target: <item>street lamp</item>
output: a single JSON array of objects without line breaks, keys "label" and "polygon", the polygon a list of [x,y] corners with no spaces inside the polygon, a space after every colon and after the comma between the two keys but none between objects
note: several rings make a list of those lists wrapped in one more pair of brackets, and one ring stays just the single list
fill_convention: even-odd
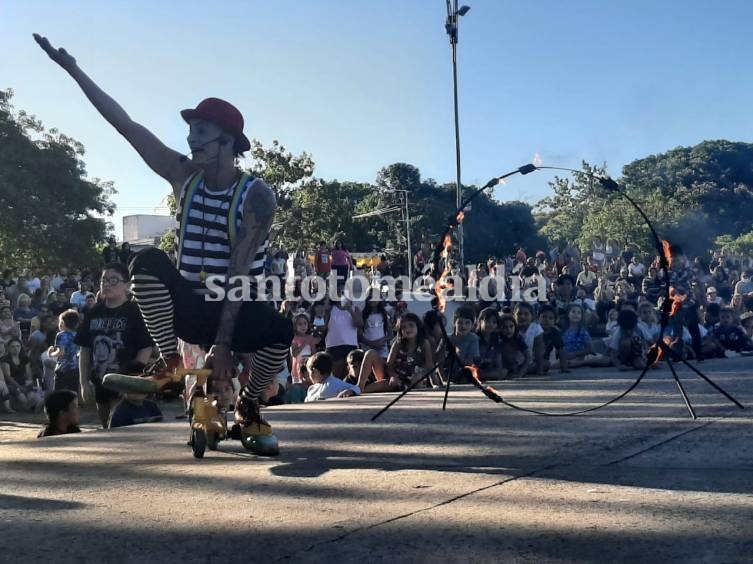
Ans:
[{"label": "street lamp", "polygon": [[[459,17],[466,15],[470,10],[470,6],[464,5],[458,8],[458,0],[446,0],[447,14],[447,19],[445,25],[445,30],[449,37],[452,50],[453,80],[454,108],[455,141],[456,149],[456,205],[459,209],[462,203],[461,181],[460,139],[459,132],[457,70],[457,50]],[[461,272],[464,272],[465,267],[464,256],[464,250],[463,223],[458,224],[458,238],[460,257]]]},{"label": "street lamp", "polygon": [[399,192],[404,194],[405,198],[406,234],[407,232],[407,251],[408,273],[409,279],[413,282],[412,254],[411,243],[410,217],[409,212],[409,191],[404,189],[385,189],[384,193],[395,193]]}]

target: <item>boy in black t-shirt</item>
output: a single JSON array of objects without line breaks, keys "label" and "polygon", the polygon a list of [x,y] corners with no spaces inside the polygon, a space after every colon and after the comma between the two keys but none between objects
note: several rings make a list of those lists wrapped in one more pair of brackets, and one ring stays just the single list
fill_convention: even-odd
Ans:
[{"label": "boy in black t-shirt", "polygon": [[105,266],[101,281],[101,294],[104,301],[96,305],[87,313],[75,339],[75,343],[80,346],[79,368],[81,391],[85,403],[90,402],[92,385],[99,415],[103,428],[107,428],[111,409],[119,394],[102,386],[102,377],[108,373],[139,373],[150,359],[154,344],[147,330],[137,304],[128,298],[128,271],[125,265],[113,263]]}]

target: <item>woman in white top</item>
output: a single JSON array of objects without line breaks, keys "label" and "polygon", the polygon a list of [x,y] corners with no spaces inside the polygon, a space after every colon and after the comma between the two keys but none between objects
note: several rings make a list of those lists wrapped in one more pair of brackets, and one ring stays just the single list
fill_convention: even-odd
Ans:
[{"label": "woman in white top", "polygon": [[358,331],[363,328],[363,320],[361,312],[345,295],[341,294],[338,300],[333,300],[331,309],[328,311],[327,330],[325,341],[326,352],[332,357],[333,363],[332,374],[343,380],[347,374],[346,358],[349,352],[358,348]]}]

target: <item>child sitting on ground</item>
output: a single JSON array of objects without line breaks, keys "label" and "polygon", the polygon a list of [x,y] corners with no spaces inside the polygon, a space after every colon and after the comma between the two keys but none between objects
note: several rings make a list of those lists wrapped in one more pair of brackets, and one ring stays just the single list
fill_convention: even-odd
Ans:
[{"label": "child sitting on ground", "polygon": [[[453,319],[454,333],[450,337],[450,341],[455,348],[456,358],[450,378],[453,382],[459,383],[463,383],[461,374],[465,374],[462,370],[464,366],[477,365],[480,357],[479,342],[479,337],[472,330],[474,325],[475,317],[473,309],[463,305],[456,310]],[[452,365],[453,361],[452,355],[448,355],[447,363]],[[456,366],[459,362],[460,366]]]},{"label": "child sitting on ground", "polygon": [[427,337],[423,324],[418,316],[412,313],[405,313],[398,320],[396,328],[396,338],[392,345],[387,362],[387,371],[390,383],[396,389],[404,389],[411,385],[416,378],[422,378],[426,372],[433,367],[431,345]]},{"label": "child sitting on ground", "polygon": [[291,345],[292,368],[291,372],[293,384],[298,384],[302,382],[301,367],[305,365],[309,357],[313,355],[316,350],[317,345],[321,342],[321,338],[315,336],[310,333],[310,325],[308,315],[302,313],[295,315],[293,321],[295,332]]},{"label": "child sitting on ground", "polygon": [[608,335],[609,336],[605,338],[608,340],[613,336],[615,331],[618,329],[618,325],[617,321],[619,312],[616,308],[612,308],[607,315],[607,319],[606,330]]},{"label": "child sitting on ground", "polygon": [[740,316],[741,325],[745,331],[749,338],[753,338],[753,312],[747,311]]},{"label": "child sitting on ground", "polygon": [[48,395],[44,402],[44,411],[47,418],[47,424],[39,433],[38,438],[81,432],[81,430],[78,426],[80,421],[80,415],[78,403],[78,394],[72,391],[63,389],[54,391]]},{"label": "child sitting on ground", "polygon": [[55,338],[55,345],[47,350],[49,357],[56,359],[54,386],[55,390],[65,389],[78,392],[79,388],[79,380],[78,347],[74,342],[76,331],[80,322],[79,313],[75,310],[71,309],[60,314],[58,332]]},{"label": "child sitting on ground", "polygon": [[641,302],[638,307],[638,328],[641,331],[649,346],[653,345],[656,341],[660,331],[660,327],[656,320],[656,312],[654,307],[648,302]]},{"label": "child sitting on ground", "polygon": [[610,358],[605,356],[595,355],[593,350],[592,341],[590,334],[584,325],[584,312],[582,306],[576,304],[572,304],[568,312],[568,316],[567,327],[562,336],[564,344],[564,349],[567,357],[568,367],[573,368],[583,366],[609,366],[611,362]]},{"label": "child sitting on ground", "polygon": [[536,358],[536,372],[541,375],[550,370],[550,360],[552,352],[555,351],[559,360],[560,372],[569,372],[566,352],[564,349],[564,343],[560,332],[556,325],[556,310],[551,305],[543,305],[539,311],[539,323],[543,331],[541,337],[543,345],[543,353],[540,358]]},{"label": "child sitting on ground", "polygon": [[624,307],[618,314],[618,327],[609,343],[609,347],[612,363],[621,370],[641,370],[645,368],[647,348],[645,339],[638,328],[638,318],[635,311]]},{"label": "child sitting on ground", "polygon": [[122,399],[116,404],[111,413],[108,428],[113,428],[162,421],[163,415],[156,402],[147,399],[146,394],[129,394],[124,395]]},{"label": "child sitting on ground", "polygon": [[366,351],[361,349],[357,349],[349,352],[345,361],[348,366],[348,375],[344,380],[350,384],[355,384],[361,389],[361,393],[368,394],[373,394],[381,392],[393,392],[399,388],[390,383],[385,371],[386,367],[384,360],[377,350],[370,349]]},{"label": "child sitting on ground", "polygon": [[361,391],[358,386],[345,382],[336,377],[332,373],[333,362],[332,357],[328,353],[322,352],[318,352],[309,358],[306,364],[308,374],[312,384],[308,389],[305,401],[307,403],[326,399],[351,397],[355,395],[360,395]]},{"label": "child sitting on ground", "polygon": [[446,363],[447,355],[446,341],[444,337],[443,327],[446,322],[444,315],[436,310],[433,309],[426,312],[423,318],[423,322],[431,348],[433,361],[437,365],[437,369],[431,374],[431,385],[434,387],[443,387],[445,383],[444,367]]},{"label": "child sitting on ground", "polygon": [[[311,332],[313,336],[320,339],[320,341],[325,337],[327,330],[327,313],[328,303],[326,298],[325,298],[314,303],[311,308],[310,314],[311,324]],[[318,346],[318,350],[323,350],[323,343],[320,342]]]},{"label": "child sitting on ground", "polygon": [[534,317],[533,307],[527,302],[518,302],[515,307],[514,312],[515,320],[517,324],[519,333],[524,340],[528,348],[531,352],[532,360],[531,364],[528,369],[529,373],[537,372],[536,366],[539,359],[543,360],[543,355],[544,351],[543,344],[543,339],[539,337],[543,334],[543,330],[540,324],[533,321]]},{"label": "child sitting on ground", "polygon": [[531,352],[528,348],[523,338],[519,335],[517,325],[513,316],[508,314],[500,316],[500,329],[501,351],[503,371],[503,377],[512,378],[524,377],[531,362]]},{"label": "child sitting on ground", "polygon": [[714,345],[714,351],[719,357],[730,356],[735,356],[728,353],[739,353],[753,350],[753,344],[744,329],[736,323],[734,311],[729,307],[725,307],[720,309],[720,322],[712,328],[711,333]]},{"label": "child sitting on ground", "polygon": [[502,344],[499,332],[499,317],[496,309],[491,307],[483,309],[479,314],[476,328],[476,332],[479,337],[479,343],[480,361],[478,365],[479,371],[479,376],[482,381],[491,380],[500,380],[504,378],[506,374],[502,362]]}]

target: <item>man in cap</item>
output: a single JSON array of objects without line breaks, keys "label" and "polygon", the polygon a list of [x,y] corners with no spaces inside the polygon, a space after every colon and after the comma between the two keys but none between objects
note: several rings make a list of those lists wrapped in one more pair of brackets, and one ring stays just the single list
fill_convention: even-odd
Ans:
[{"label": "man in cap", "polygon": [[[236,408],[236,419],[246,436],[271,435],[271,427],[259,416],[258,397],[278,372],[288,353],[293,334],[291,322],[283,318],[265,301],[256,299],[254,281],[262,275],[276,203],[274,194],[264,182],[238,169],[235,160],[251,147],[243,131],[244,121],[240,112],[227,101],[208,97],[194,109],[182,110],[181,115],[189,127],[190,159],[167,147],[145,127],[131,119],[124,109],[89,78],[65,50],[53,48],[47,39],[35,34],[34,38],[43,50],[75,80],[98,111],[136,150],[151,169],[171,184],[178,206],[179,229],[177,270],[165,253],[153,248],[140,252],[130,264],[132,290],[150,333],[160,350],[160,363],[150,373],[157,378],[165,376],[180,366],[177,337],[189,343],[212,346],[211,357],[214,379],[230,379],[234,372],[233,353],[251,353],[251,378],[240,394]],[[251,300],[230,300],[241,292],[231,290],[246,283],[254,293]]]}]

